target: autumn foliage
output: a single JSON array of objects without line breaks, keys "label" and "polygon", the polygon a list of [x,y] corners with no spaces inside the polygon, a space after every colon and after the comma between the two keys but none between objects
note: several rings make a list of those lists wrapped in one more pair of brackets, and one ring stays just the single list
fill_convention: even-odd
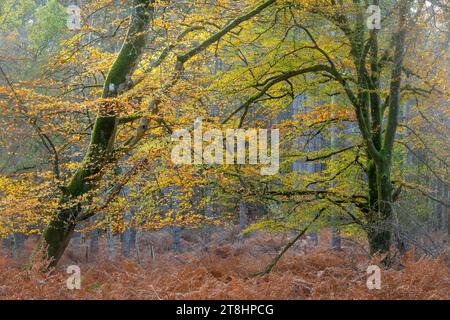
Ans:
[{"label": "autumn foliage", "polygon": [[[450,115],[448,105],[448,52],[450,11],[444,1],[376,0],[212,0],[208,1],[116,0],[77,1],[79,11],[70,13],[69,0],[1,0],[0,5],[0,249],[0,299],[449,299],[450,169]],[[66,267],[77,264],[82,270],[82,289],[72,291],[66,288]],[[370,291],[366,285],[368,265],[382,266],[382,289]],[[268,155],[275,170],[266,176],[261,170]],[[181,149],[184,161],[175,161]],[[376,17],[378,28],[368,23]],[[181,148],[180,136],[189,148]],[[320,235],[316,245],[311,234]],[[39,260],[40,252],[49,259]],[[264,136],[269,130],[277,135]],[[76,28],[70,22],[81,22]]]}]

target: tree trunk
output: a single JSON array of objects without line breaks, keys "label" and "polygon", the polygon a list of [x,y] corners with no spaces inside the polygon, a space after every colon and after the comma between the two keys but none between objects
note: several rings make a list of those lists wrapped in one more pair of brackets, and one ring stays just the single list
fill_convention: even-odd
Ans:
[{"label": "tree trunk", "polygon": [[108,256],[109,260],[114,260],[116,256],[115,244],[114,237],[113,233],[111,232],[111,228],[108,228],[107,231],[107,240]]},{"label": "tree trunk", "polygon": [[331,227],[331,248],[335,251],[340,251],[342,250],[341,243],[341,238],[339,230],[335,227]]},{"label": "tree trunk", "polygon": [[[110,159],[117,128],[117,119],[110,103],[104,103],[100,108],[92,130],[90,143],[84,159],[80,167],[66,186],[61,188],[63,192],[54,216],[44,231],[32,257],[32,263],[36,252],[41,251],[44,245],[49,262],[48,268],[56,266],[67,246],[71,236],[76,226],[76,217],[80,214],[82,205],[78,198],[96,188],[96,179],[100,178],[103,167]],[[127,89],[132,75],[139,61],[145,42],[145,29],[149,22],[152,9],[150,5],[154,0],[134,0],[133,5],[133,10],[131,22],[123,45],[117,57],[110,70],[104,85],[102,98],[114,98]]]},{"label": "tree trunk", "polygon": [[[402,73],[405,50],[405,40],[409,9],[409,0],[402,0],[399,4],[398,32],[393,34],[392,43],[394,44],[393,65],[390,78],[388,113],[383,139],[381,139],[383,124],[383,111],[380,107],[379,93],[370,95],[372,114],[372,126],[367,128],[365,118],[359,115],[358,122],[367,143],[369,159],[367,170],[369,189],[368,235],[370,254],[389,252],[391,245],[394,231],[398,230],[393,220],[391,170],[394,140],[396,135],[399,117]],[[372,81],[376,89],[380,91],[378,66],[376,60],[378,55],[374,54],[372,63],[373,75]],[[363,111],[368,104],[363,92],[359,112]],[[374,36],[372,52],[378,52],[378,44]],[[401,241],[396,231],[397,241]],[[369,134],[366,129],[371,129]],[[364,77],[360,77],[365,83]]]},{"label": "tree trunk", "polygon": [[[131,251],[134,247],[136,231],[133,227],[127,226],[124,232],[122,233],[121,238],[121,255],[126,258],[129,258],[131,255]],[[128,213],[125,215],[124,220],[125,222],[129,222],[132,218],[134,214],[133,210],[131,208]]]},{"label": "tree trunk", "polygon": [[[390,180],[390,160],[384,160],[382,165],[377,166],[375,169],[369,165],[368,175],[369,183],[369,213],[368,236],[370,254],[374,255],[378,253],[384,253],[389,251],[391,245],[393,229],[392,212],[392,186]],[[372,181],[375,177],[376,181]]]},{"label": "tree trunk", "polygon": [[240,231],[243,231],[247,226],[248,221],[247,212],[247,208],[246,204],[242,199],[239,203],[239,227]]},{"label": "tree trunk", "polygon": [[[99,245],[99,241],[100,231],[99,229],[95,229],[90,232],[90,241],[89,248],[90,254],[96,254],[98,253]],[[93,223],[94,221],[93,217],[92,219],[91,217],[90,222]]]},{"label": "tree trunk", "polygon": [[[181,251],[181,238],[180,240],[181,228],[177,225],[176,224],[171,227],[172,235],[172,247],[175,252],[180,253]],[[177,215],[179,210],[178,201],[179,201],[176,197],[178,193],[178,191],[176,191],[172,194],[175,196],[173,199],[172,197],[171,206],[172,211],[173,209],[172,217],[176,222]]]}]

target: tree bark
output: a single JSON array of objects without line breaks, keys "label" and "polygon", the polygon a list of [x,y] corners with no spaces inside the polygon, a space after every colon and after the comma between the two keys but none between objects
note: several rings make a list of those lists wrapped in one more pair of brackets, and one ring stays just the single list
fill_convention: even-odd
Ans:
[{"label": "tree bark", "polygon": [[[88,150],[80,167],[75,173],[66,186],[62,187],[62,193],[55,214],[44,231],[35,249],[35,253],[45,248],[49,262],[47,269],[56,266],[67,246],[71,236],[76,226],[75,219],[80,214],[82,206],[79,197],[95,188],[96,180],[100,178],[103,167],[110,159],[117,129],[117,118],[111,104],[106,102],[101,105],[91,133],[91,138]],[[134,0],[130,25],[122,47],[106,78],[103,91],[102,98],[113,98],[126,91],[130,84],[131,77],[139,61],[145,42],[145,36],[144,32],[150,20],[153,0]],[[32,257],[32,263],[36,255],[34,253]]]},{"label": "tree bark", "polygon": [[[368,168],[370,208],[369,217],[368,235],[370,254],[389,252],[392,243],[392,239],[397,227],[393,220],[393,197],[392,199],[393,190],[391,180],[391,172],[394,140],[396,135],[398,125],[400,104],[400,93],[405,44],[407,21],[409,10],[409,0],[401,0],[399,3],[399,10],[398,31],[393,35],[394,52],[389,93],[388,113],[386,127],[383,141],[381,141],[380,132],[382,125],[382,109],[379,109],[379,98],[375,99],[371,97],[372,109],[378,110],[375,119],[372,119],[372,131],[376,130],[371,142],[376,151],[376,157],[374,157],[373,152],[368,152],[371,157]],[[375,195],[375,186],[376,188],[376,201],[374,201]],[[376,89],[380,90],[378,82]],[[375,102],[378,106],[373,106]],[[372,70],[374,75],[377,73]]]}]

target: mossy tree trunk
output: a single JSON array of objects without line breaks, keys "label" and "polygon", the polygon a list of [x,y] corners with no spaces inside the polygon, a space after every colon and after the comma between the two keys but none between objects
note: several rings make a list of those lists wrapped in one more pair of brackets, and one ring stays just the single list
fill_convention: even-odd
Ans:
[{"label": "mossy tree trunk", "polygon": [[[401,82],[405,49],[405,39],[411,0],[399,0],[396,7],[398,15],[396,30],[392,34],[389,49],[379,50],[378,33],[377,29],[370,30],[368,38],[365,12],[367,3],[356,0],[352,19],[344,15],[331,16],[327,14],[322,15],[327,19],[338,25],[349,41],[351,48],[350,54],[355,68],[355,76],[352,80],[353,84],[349,84],[348,75],[340,73],[331,60],[329,56],[326,56],[331,65],[329,72],[342,86],[355,110],[358,125],[366,151],[367,161],[365,168],[368,186],[368,202],[364,209],[367,235],[371,254],[388,252],[391,246],[392,238],[395,230],[393,220],[393,189],[391,177],[394,139],[396,135],[399,117],[400,96]],[[390,81],[387,97],[383,97],[383,91],[387,90],[381,83],[381,70],[390,65]],[[370,4],[379,5],[379,0],[373,0]],[[384,57],[378,56],[381,51]]]},{"label": "mossy tree trunk", "polygon": [[[398,30],[393,34],[392,43],[394,44],[390,80],[389,95],[385,105],[381,105],[380,67],[378,53],[377,31],[372,31],[370,42],[370,77],[365,76],[361,82],[368,93],[362,94],[361,110],[370,107],[370,113],[365,119],[361,116],[358,120],[361,128],[366,123],[371,125],[364,128],[368,131],[363,135],[367,146],[368,161],[366,171],[368,179],[368,204],[367,229],[370,253],[372,254],[388,252],[392,244],[392,240],[396,227],[393,215],[393,188],[391,180],[393,149],[399,118],[401,79],[402,75],[406,32],[409,10],[409,0],[400,0],[398,11]],[[365,66],[361,64],[361,70],[365,70]],[[378,5],[378,0],[373,2]]]},{"label": "mossy tree trunk", "polygon": [[[118,120],[108,104],[104,104],[100,109],[91,135],[91,139],[87,154],[80,167],[65,188],[54,217],[45,230],[36,249],[41,248],[43,244],[47,245],[48,258],[52,259],[49,267],[55,266],[65,249],[76,224],[75,220],[81,211],[81,203],[78,199],[95,188],[95,180],[101,177],[102,170],[110,157],[115,138]],[[133,0],[133,12],[129,31],[123,46],[116,60],[111,68],[104,86],[103,94],[104,98],[114,97],[128,88],[128,83],[137,64],[145,42],[143,32],[150,18],[155,0]],[[228,23],[224,27],[193,48],[177,57],[177,62],[168,82],[163,87],[149,105],[153,111],[160,102],[159,97],[175,85],[183,72],[185,63],[192,58],[213,44],[221,40],[223,36],[244,22],[255,16],[276,2],[276,0],[266,0],[259,5]],[[128,142],[127,147],[133,146],[141,139],[148,127],[149,117],[143,117],[141,121],[135,137]]]},{"label": "mossy tree trunk", "polygon": [[[76,219],[82,208],[81,196],[86,194],[94,189],[105,165],[110,159],[115,139],[117,127],[117,118],[112,104],[105,102],[100,107],[91,133],[91,137],[87,152],[82,163],[63,190],[55,213],[42,235],[40,240],[35,249],[35,253],[45,246],[49,263],[48,268],[56,266],[67,246],[76,225]],[[130,79],[139,61],[145,42],[145,30],[150,20],[153,0],[134,0],[129,28],[122,47],[107,76],[101,98],[113,98],[130,88]]]}]

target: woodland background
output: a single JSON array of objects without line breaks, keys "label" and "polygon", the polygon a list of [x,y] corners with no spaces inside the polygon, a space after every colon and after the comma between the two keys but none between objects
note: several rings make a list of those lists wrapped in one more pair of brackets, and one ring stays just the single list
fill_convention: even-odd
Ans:
[{"label": "woodland background", "polygon": [[[448,76],[449,6],[445,1],[381,0],[366,1],[298,0],[235,1],[105,0],[85,1],[3,0],[0,4],[0,230],[2,245],[0,260],[0,298],[9,299],[123,299],[132,298],[155,299],[449,299],[449,140]],[[256,165],[174,165],[170,159],[173,131],[191,127],[197,117],[202,117],[206,128],[280,128],[280,174],[262,177]],[[77,263],[82,269],[82,290],[70,291],[65,287],[66,266]],[[382,290],[366,289],[366,267],[372,263],[383,267]],[[73,3],[81,8],[81,30],[68,29],[66,8]],[[381,29],[368,29],[369,4],[381,7]]]}]

